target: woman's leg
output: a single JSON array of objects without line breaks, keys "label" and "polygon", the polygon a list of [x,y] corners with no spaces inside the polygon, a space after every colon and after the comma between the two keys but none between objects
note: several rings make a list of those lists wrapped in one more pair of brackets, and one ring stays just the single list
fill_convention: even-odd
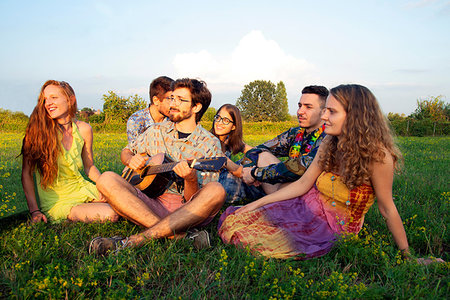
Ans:
[{"label": "woman's leg", "polygon": [[73,207],[68,216],[68,220],[76,222],[78,221],[87,223],[94,222],[103,222],[108,221],[115,222],[119,220],[119,216],[112,208],[108,203],[94,202],[96,203],[84,203]]}]

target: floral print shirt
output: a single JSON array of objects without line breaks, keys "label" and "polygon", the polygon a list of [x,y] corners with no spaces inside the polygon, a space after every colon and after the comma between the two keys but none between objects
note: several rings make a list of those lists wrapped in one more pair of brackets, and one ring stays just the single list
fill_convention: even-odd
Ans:
[{"label": "floral print shirt", "polygon": [[308,134],[300,127],[291,128],[273,139],[266,142],[248,151],[245,156],[252,161],[255,165],[257,161],[259,153],[264,151],[268,151],[278,158],[287,156],[287,160],[276,164],[272,164],[268,166],[256,168],[252,173],[257,181],[273,184],[278,183],[291,182],[300,178],[312,162],[323,139],[326,135],[324,131],[324,126],[322,126]]},{"label": "floral print shirt", "polygon": [[127,133],[128,143],[130,144],[137,139],[137,137],[145,131],[149,127],[155,123],[151,116],[148,106],[147,108],[137,111],[130,116],[127,122]]}]

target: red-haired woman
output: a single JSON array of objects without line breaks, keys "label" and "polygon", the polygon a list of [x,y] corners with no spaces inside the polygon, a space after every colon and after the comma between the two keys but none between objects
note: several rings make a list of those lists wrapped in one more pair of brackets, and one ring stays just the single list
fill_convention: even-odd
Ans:
[{"label": "red-haired woman", "polygon": [[[88,222],[109,220],[116,221],[119,217],[110,206],[104,202],[95,185],[84,179],[79,170],[83,167],[86,174],[94,183],[101,174],[94,164],[92,148],[93,136],[92,129],[89,124],[75,119],[75,115],[77,108],[75,93],[70,85],[63,81],[48,80],[42,87],[39,95],[38,102],[31,115],[27,126],[22,148],[23,161],[22,168],[22,185],[33,222],[52,220],[58,222],[65,220]],[[36,184],[41,208],[39,209],[34,188],[33,173],[36,179]]]},{"label": "red-haired woman", "polygon": [[280,258],[296,257],[303,259],[323,255],[331,249],[338,236],[347,233],[358,233],[363,225],[364,217],[376,198],[381,215],[385,218],[388,227],[398,247],[406,256],[409,252],[409,246],[401,218],[393,201],[392,192],[393,174],[401,155],[394,143],[392,135],[375,97],[367,88],[359,85],[341,85],[332,89],[326,103],[326,112],[322,115],[325,125],[327,137],[322,144],[312,164],[300,179],[279,190],[241,208],[229,207],[221,217],[219,223],[219,234],[224,242],[239,245],[247,245],[265,256]]}]

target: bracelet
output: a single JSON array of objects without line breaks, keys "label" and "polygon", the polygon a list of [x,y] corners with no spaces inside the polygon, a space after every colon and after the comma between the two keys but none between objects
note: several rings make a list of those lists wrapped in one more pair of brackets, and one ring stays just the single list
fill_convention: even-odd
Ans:
[{"label": "bracelet", "polygon": [[255,167],[257,166],[253,167],[250,173],[253,178],[256,179],[256,175],[255,174],[257,167]]},{"label": "bracelet", "polygon": [[42,213],[40,210],[41,209],[36,209],[38,210],[35,210],[31,212],[30,211],[30,215],[31,215],[36,212],[38,211]]}]

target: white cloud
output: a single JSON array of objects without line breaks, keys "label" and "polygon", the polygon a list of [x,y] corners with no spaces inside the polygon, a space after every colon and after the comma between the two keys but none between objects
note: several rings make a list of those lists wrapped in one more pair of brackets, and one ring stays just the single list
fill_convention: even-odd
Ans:
[{"label": "white cloud", "polygon": [[254,80],[270,80],[275,83],[281,80],[285,83],[288,88],[300,84],[306,80],[310,81],[312,72],[315,68],[314,65],[303,59],[297,58],[284,52],[275,40],[266,39],[261,31],[253,30],[242,38],[235,49],[227,56],[223,58],[218,58],[204,49],[196,53],[182,53],[175,56],[173,63],[178,77],[189,77],[200,78],[206,81],[209,87],[220,92],[232,92],[239,91],[246,84]]}]

